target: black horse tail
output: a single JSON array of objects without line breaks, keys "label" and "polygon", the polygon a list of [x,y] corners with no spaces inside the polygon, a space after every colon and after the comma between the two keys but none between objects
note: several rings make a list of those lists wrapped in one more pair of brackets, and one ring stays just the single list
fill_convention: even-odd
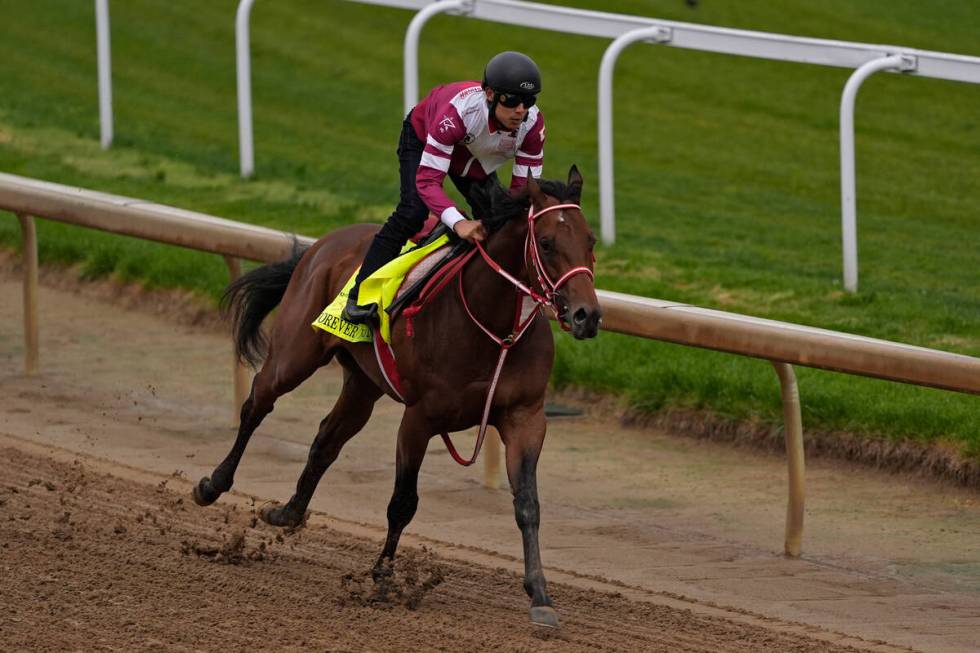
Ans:
[{"label": "black horse tail", "polygon": [[238,357],[256,368],[267,352],[268,342],[261,328],[263,320],[281,301],[293,272],[307,249],[294,240],[291,254],[288,258],[254,269],[228,285],[220,301],[221,312],[232,319],[233,333]]}]

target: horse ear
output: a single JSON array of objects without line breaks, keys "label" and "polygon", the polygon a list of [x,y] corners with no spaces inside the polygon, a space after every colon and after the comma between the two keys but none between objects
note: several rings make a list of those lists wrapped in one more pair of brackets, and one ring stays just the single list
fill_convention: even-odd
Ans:
[{"label": "horse ear", "polygon": [[534,205],[540,209],[544,207],[546,202],[546,197],[529,169],[527,177],[527,187],[529,195]]},{"label": "horse ear", "polygon": [[576,204],[580,203],[581,194],[583,185],[583,179],[576,165],[573,164],[569,170],[568,181],[568,197],[572,202]]}]

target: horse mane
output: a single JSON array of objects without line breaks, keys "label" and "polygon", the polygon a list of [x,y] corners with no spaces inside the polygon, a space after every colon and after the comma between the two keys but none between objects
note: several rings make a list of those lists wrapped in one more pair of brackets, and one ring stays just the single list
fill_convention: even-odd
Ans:
[{"label": "horse mane", "polygon": [[[467,198],[474,212],[475,217],[482,220],[490,234],[496,232],[511,220],[518,217],[525,217],[531,202],[526,185],[513,195],[501,185],[496,173],[492,173],[485,180],[474,182],[470,188]],[[540,179],[536,182],[545,194],[556,198],[561,202],[569,201],[570,187],[561,181]]]}]

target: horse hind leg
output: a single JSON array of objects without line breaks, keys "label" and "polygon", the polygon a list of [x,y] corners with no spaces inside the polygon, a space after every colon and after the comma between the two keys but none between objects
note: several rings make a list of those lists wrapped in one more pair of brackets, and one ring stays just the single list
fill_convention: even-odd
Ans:
[{"label": "horse hind leg", "polygon": [[280,361],[273,351],[254,378],[249,398],[242,405],[239,430],[232,448],[225,458],[215,469],[210,477],[203,477],[193,489],[193,500],[200,506],[209,506],[232,487],[235,473],[251,437],[263,420],[273,409],[276,400],[299,385],[313,374],[323,363],[318,356],[295,356],[288,361]]},{"label": "horse hind leg", "polygon": [[351,363],[345,366],[345,377],[343,389],[333,409],[321,422],[316,438],[311,446],[307,462],[298,480],[295,493],[285,505],[268,505],[259,512],[262,520],[271,525],[285,527],[295,527],[303,522],[308,505],[317,486],[324,473],[336,459],[345,443],[360,431],[371,417],[375,403],[383,393],[362,371]]},{"label": "horse hind leg", "polygon": [[420,412],[409,408],[404,415],[399,429],[396,458],[396,477],[393,493],[387,510],[388,532],[382,552],[376,562],[372,572],[374,580],[378,581],[389,572],[385,571],[384,562],[393,560],[402,532],[414,516],[418,505],[417,483],[419,473],[426,451],[431,432]]}]

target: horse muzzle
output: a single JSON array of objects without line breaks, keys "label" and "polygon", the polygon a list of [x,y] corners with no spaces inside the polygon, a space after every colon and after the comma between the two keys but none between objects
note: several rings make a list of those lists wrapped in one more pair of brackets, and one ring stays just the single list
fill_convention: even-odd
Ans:
[{"label": "horse muzzle", "polygon": [[596,337],[601,320],[602,314],[601,308],[595,307],[578,306],[571,310],[571,318],[569,322],[572,335],[577,339],[586,339]]}]

